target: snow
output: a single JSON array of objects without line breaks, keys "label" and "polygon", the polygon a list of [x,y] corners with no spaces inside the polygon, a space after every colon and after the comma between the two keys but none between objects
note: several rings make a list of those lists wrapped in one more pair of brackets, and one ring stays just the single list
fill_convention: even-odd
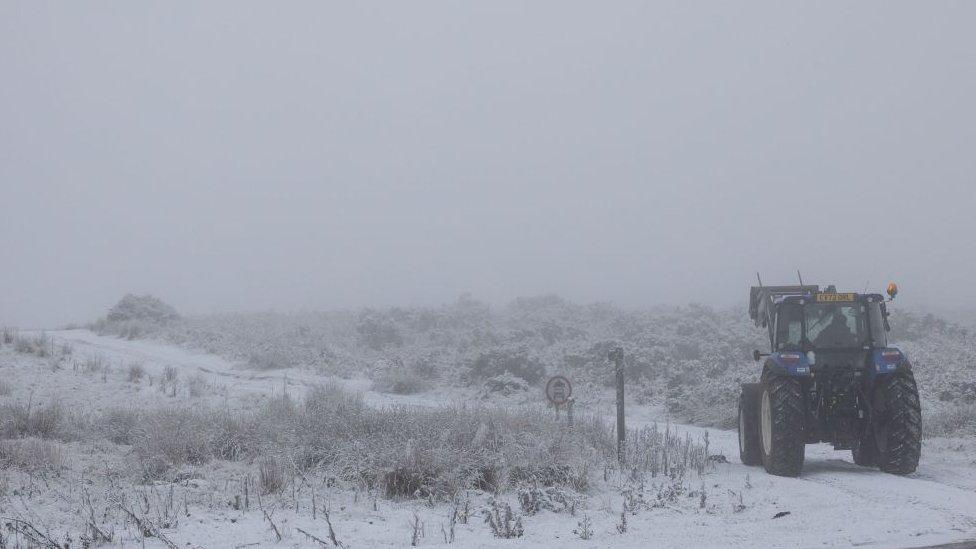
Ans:
[{"label": "snow", "polygon": [[[545,511],[524,518],[525,536],[517,541],[492,538],[480,514],[473,513],[468,524],[458,524],[454,546],[461,547],[734,547],[916,547],[976,539],[976,441],[965,439],[926,439],[918,472],[902,478],[852,464],[849,452],[835,451],[827,445],[808,445],[804,473],[797,479],[769,476],[760,468],[742,466],[738,459],[736,434],[731,431],[672,425],[697,437],[707,432],[712,454],[724,455],[729,463],[719,463],[701,479],[691,477],[689,489],[706,491],[705,506],[700,505],[700,495],[684,495],[660,508],[641,509],[627,516],[627,532],[617,532],[624,496],[610,485],[595,490],[575,515]],[[197,477],[178,487],[193,496],[177,526],[164,533],[177,546],[228,547],[320,546],[298,529],[328,540],[328,528],[320,512],[311,517],[311,491],[286,508],[278,500],[266,506],[283,540],[278,541],[268,521],[252,502],[250,511],[234,510],[223,501],[233,490],[245,465],[219,461],[200,468]],[[204,376],[215,388],[210,397],[233,407],[246,407],[284,389],[299,395],[306,388],[328,379],[300,368],[257,372],[223,358],[155,342],[102,337],[85,330],[51,332],[58,344],[70,343],[76,362],[97,354],[120,370],[130,363],[141,363],[149,376],[159,377],[167,366],[177,368],[180,377]],[[400,547],[409,545],[415,513],[424,526],[420,546],[446,546],[440,528],[447,528],[452,509],[442,504],[373,500],[362,493],[349,490],[318,491],[319,502],[327,501],[336,535],[348,547]],[[104,381],[70,368],[42,368],[40,359],[18,355],[7,349],[0,353],[0,374],[15,390],[0,402],[58,398],[70,406],[98,409],[116,405],[147,406],[160,402],[193,401],[182,393],[172,397],[144,386],[136,388],[115,376]],[[0,498],[0,516],[27,512],[54,530],[76,514],[55,492],[32,497],[29,504],[10,496]],[[339,380],[362,393],[370,404],[434,405],[465,397],[463,393],[444,389],[410,397],[370,392],[368,379]],[[87,462],[83,443],[64,444],[71,461],[61,484],[65,486],[106,464]],[[632,426],[669,420],[660,409],[628,403],[628,424]],[[573,532],[584,515],[592,521],[593,537],[585,541]],[[142,542],[136,532],[116,532],[116,544]],[[486,506],[491,495],[472,493],[472,512]],[[611,416],[607,399],[594,399],[590,410]],[[513,494],[503,494],[499,497],[519,509]],[[155,537],[145,539],[145,546],[162,545]]]}]

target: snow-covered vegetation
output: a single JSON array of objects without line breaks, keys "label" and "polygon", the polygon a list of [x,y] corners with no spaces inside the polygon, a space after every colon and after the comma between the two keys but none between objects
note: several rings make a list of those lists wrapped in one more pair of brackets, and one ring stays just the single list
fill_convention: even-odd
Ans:
[{"label": "snow-covered vegetation", "polygon": [[[222,355],[260,369],[298,367],[345,378],[364,374],[375,381],[377,389],[404,394],[420,392],[438,385],[467,387],[487,395],[536,392],[547,375],[566,374],[577,384],[610,387],[614,377],[606,359],[608,350],[617,344],[624,348],[629,392],[638,403],[661,407],[675,420],[708,426],[733,427],[739,383],[756,380],[759,368],[750,358],[751,350],[767,348],[764,330],[753,327],[744,308],[716,309],[701,305],[630,310],[603,304],[577,305],[553,296],[517,299],[508,306],[496,310],[465,296],[443,307],[281,314],[272,313],[232,314],[190,317],[170,322],[147,322],[134,329],[132,322],[103,321],[94,327],[103,333],[129,334],[134,330],[162,340]],[[892,319],[891,343],[901,346],[913,360],[931,434],[971,429],[969,419],[976,395],[972,372],[976,364],[976,339],[968,330],[934,316],[894,308]]]},{"label": "snow-covered vegetation", "polygon": [[[0,530],[0,546],[61,545],[71,539],[85,545],[158,541],[165,545],[197,515],[219,523],[227,514],[245,524],[234,535],[320,538],[336,536],[331,523],[324,532],[314,519],[337,512],[335,501],[351,497],[367,511],[383,502],[418,501],[429,509],[453,509],[450,539],[462,528],[471,539],[493,536],[490,526],[477,526],[487,512],[509,505],[498,531],[512,534],[516,520],[524,533],[523,515],[534,515],[544,508],[569,514],[590,507],[589,498],[627,485],[652,499],[657,493],[683,493],[711,472],[707,441],[654,424],[631,429],[626,470],[618,467],[613,426],[604,417],[579,413],[572,427],[541,406],[506,406],[435,402],[425,406],[367,404],[362,394],[322,377],[319,384],[282,385],[261,381],[251,390],[228,386],[185,366],[186,362],[131,362],[96,351],[62,353],[57,336],[37,335],[49,345],[24,347],[0,343],[0,370],[9,382],[0,398],[0,493],[6,530]],[[428,535],[418,521],[411,536]],[[290,524],[282,522],[280,509],[289,509]],[[42,348],[55,348],[53,355],[36,352]]]}]

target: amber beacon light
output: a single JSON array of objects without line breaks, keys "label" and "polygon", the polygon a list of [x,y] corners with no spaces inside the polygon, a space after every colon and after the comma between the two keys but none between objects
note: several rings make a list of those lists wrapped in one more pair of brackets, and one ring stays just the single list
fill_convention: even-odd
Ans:
[{"label": "amber beacon light", "polygon": [[891,299],[894,299],[898,292],[898,286],[893,282],[892,282],[888,284],[886,292]]}]

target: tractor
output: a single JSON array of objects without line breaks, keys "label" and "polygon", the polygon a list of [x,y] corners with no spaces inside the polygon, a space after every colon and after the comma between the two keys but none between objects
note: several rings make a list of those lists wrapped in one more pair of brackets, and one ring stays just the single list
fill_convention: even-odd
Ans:
[{"label": "tractor", "polygon": [[762,465],[770,475],[797,477],[802,471],[806,444],[826,442],[841,450],[851,450],[855,464],[878,468],[889,473],[904,475],[916,471],[921,451],[921,414],[919,396],[910,361],[899,349],[887,345],[889,326],[887,304],[897,295],[897,285],[889,283],[887,300],[880,294],[838,293],[834,286],[799,285],[795,286],[765,286],[751,287],[749,313],[756,326],[767,329],[771,348],[769,354],[754,350],[753,359],[763,364],[759,382],[742,384],[738,407],[738,433],[741,462],[746,465]]}]

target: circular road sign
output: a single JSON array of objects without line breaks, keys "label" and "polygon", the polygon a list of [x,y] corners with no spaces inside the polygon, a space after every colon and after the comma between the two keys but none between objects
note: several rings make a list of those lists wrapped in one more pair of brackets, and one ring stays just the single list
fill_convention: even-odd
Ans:
[{"label": "circular road sign", "polygon": [[563,376],[554,376],[547,382],[545,391],[547,399],[552,403],[558,406],[565,404],[572,395],[572,386],[569,380]]}]

